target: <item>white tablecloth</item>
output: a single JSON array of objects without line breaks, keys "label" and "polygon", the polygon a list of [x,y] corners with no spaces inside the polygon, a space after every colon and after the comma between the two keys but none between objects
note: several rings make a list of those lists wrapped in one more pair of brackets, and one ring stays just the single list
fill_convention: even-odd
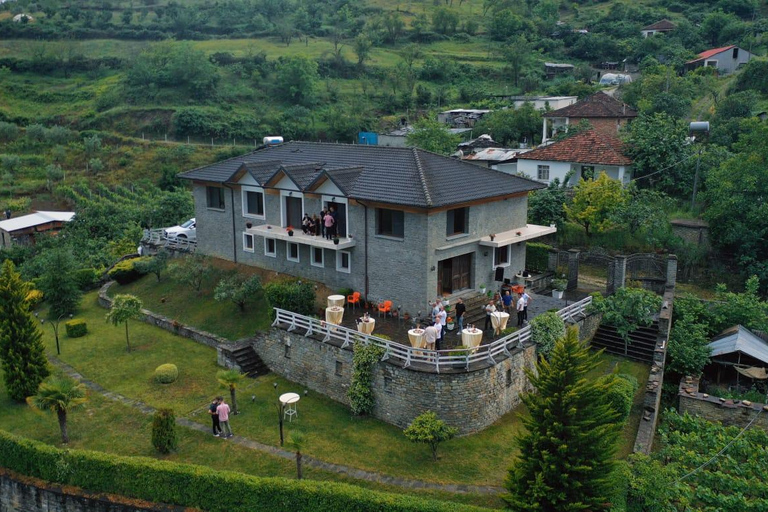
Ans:
[{"label": "white tablecloth", "polygon": [[412,329],[408,331],[409,340],[413,348],[425,348],[424,329]]},{"label": "white tablecloth", "polygon": [[467,329],[463,329],[461,335],[462,333],[462,344],[466,347],[471,348],[475,348],[479,346],[482,340],[483,331],[479,329],[475,329],[474,332]]},{"label": "white tablecloth", "polygon": [[359,332],[371,335],[375,327],[375,321],[372,317],[367,321],[363,321],[361,318],[357,324],[357,328]]},{"label": "white tablecloth", "polygon": [[335,306],[339,306],[344,307],[345,303],[346,297],[342,295],[330,295],[327,299],[327,306],[330,307]]},{"label": "white tablecloth", "polygon": [[343,317],[344,312],[344,308],[340,306],[332,306],[327,308],[326,309],[326,322],[337,325],[341,324]]},{"label": "white tablecloth", "polygon": [[491,314],[491,320],[495,335],[498,335],[505,329],[510,315],[504,312],[496,312]]}]

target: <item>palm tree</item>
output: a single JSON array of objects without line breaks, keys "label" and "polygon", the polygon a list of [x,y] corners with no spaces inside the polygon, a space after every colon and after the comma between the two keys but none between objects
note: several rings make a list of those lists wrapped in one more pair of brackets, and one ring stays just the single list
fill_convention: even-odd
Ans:
[{"label": "palm tree", "polygon": [[229,370],[220,370],[216,375],[218,382],[229,389],[231,397],[232,409],[232,413],[236,415],[238,412],[236,398],[236,388],[245,377],[245,374],[235,369],[231,369]]},{"label": "palm tree", "polygon": [[27,400],[30,406],[40,410],[51,410],[57,413],[62,439],[62,443],[67,444],[69,441],[67,430],[67,415],[68,411],[72,410],[83,404],[87,399],[84,385],[66,377],[53,376],[40,384],[37,394],[28,398]]},{"label": "palm tree", "polygon": [[301,451],[306,443],[306,437],[303,432],[299,430],[291,431],[290,440],[291,438],[291,446],[296,450],[296,454],[297,474],[298,479],[303,479],[302,466],[302,455]]},{"label": "palm tree", "polygon": [[126,294],[120,294],[115,296],[111,307],[106,316],[107,321],[116,326],[121,323],[125,323],[125,330],[127,347],[127,351],[130,352],[131,348],[129,340],[128,320],[137,318],[141,316],[141,310],[143,306],[142,301],[138,298],[132,295]]}]

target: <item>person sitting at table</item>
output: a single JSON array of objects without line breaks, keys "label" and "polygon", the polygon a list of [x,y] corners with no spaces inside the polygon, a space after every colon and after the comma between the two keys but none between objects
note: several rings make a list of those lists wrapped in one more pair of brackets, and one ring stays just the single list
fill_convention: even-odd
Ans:
[{"label": "person sitting at table", "polygon": [[303,218],[302,221],[302,230],[305,235],[309,234],[313,231],[314,227],[312,223],[312,221],[308,213],[305,213]]},{"label": "person sitting at table", "polygon": [[485,307],[486,318],[484,330],[487,330],[492,325],[491,318],[491,314],[496,312],[496,307],[492,299]]},{"label": "person sitting at table", "polygon": [[518,318],[517,327],[519,328],[523,326],[525,311],[525,301],[522,294],[520,294],[516,304],[517,314],[517,320]]}]

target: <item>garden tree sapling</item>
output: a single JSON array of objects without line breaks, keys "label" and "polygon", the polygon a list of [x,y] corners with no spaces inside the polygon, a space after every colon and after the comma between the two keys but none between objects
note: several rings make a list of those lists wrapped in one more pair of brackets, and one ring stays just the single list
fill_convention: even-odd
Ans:
[{"label": "garden tree sapling", "polygon": [[217,301],[230,301],[237,305],[240,311],[244,312],[247,304],[256,301],[261,295],[262,288],[261,281],[258,275],[247,276],[240,274],[234,274],[221,279],[214,290],[214,299]]},{"label": "garden tree sapling", "polygon": [[229,390],[230,394],[232,409],[232,414],[235,415],[239,414],[236,398],[236,392],[237,388],[243,381],[245,379],[246,375],[235,369],[228,370],[219,370],[216,375],[217,380],[221,385]]},{"label": "garden tree sapling", "polygon": [[36,394],[27,398],[28,404],[36,409],[56,412],[61,433],[62,443],[66,445],[69,441],[67,417],[68,412],[81,406],[87,401],[85,385],[65,376],[53,376],[41,383]]},{"label": "garden tree sapling", "polygon": [[428,444],[432,453],[433,461],[438,461],[438,456],[437,450],[440,443],[450,440],[458,433],[458,429],[454,427],[450,427],[432,411],[428,411],[415,418],[403,432],[407,439],[413,442]]},{"label": "garden tree sapling", "polygon": [[628,194],[619,181],[610,178],[602,171],[596,180],[581,180],[574,188],[574,196],[571,204],[564,207],[568,219],[584,227],[587,236],[591,236],[592,232],[603,232],[614,225],[613,218],[615,213],[627,200]]},{"label": "garden tree sapling", "polygon": [[135,296],[128,294],[117,294],[113,299],[112,305],[106,316],[106,320],[116,326],[121,323],[125,323],[125,328],[127,351],[130,352],[131,348],[129,337],[128,322],[130,320],[139,318],[142,314],[141,309],[143,308],[143,304],[141,300]]}]

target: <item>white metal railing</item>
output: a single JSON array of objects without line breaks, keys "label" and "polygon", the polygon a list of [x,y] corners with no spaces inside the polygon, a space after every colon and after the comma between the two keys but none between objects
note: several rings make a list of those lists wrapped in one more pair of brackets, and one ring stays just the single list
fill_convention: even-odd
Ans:
[{"label": "white metal railing", "polygon": [[171,250],[194,252],[196,248],[196,241],[185,238],[177,237],[165,237],[163,229],[155,229],[149,230],[145,229],[142,238],[141,243],[154,247],[162,247]]},{"label": "white metal railing", "polygon": [[[418,362],[439,373],[441,369],[462,367],[468,371],[472,363],[496,364],[496,358],[503,355],[510,356],[510,350],[520,347],[532,338],[530,326],[526,326],[489,344],[470,349],[468,348],[444,350],[440,351],[416,348],[372,335],[368,335],[339,325],[331,324],[323,320],[302,315],[278,308],[274,308],[276,315],[272,327],[287,324],[287,330],[291,332],[300,329],[305,331],[305,337],[316,334],[324,336],[321,341],[325,343],[335,339],[344,348],[355,342],[356,338],[384,349],[382,360],[392,359],[399,361],[406,367]],[[565,321],[576,321],[578,316],[586,316],[585,311],[592,301],[592,297],[587,297],[558,311],[558,315]]]}]

